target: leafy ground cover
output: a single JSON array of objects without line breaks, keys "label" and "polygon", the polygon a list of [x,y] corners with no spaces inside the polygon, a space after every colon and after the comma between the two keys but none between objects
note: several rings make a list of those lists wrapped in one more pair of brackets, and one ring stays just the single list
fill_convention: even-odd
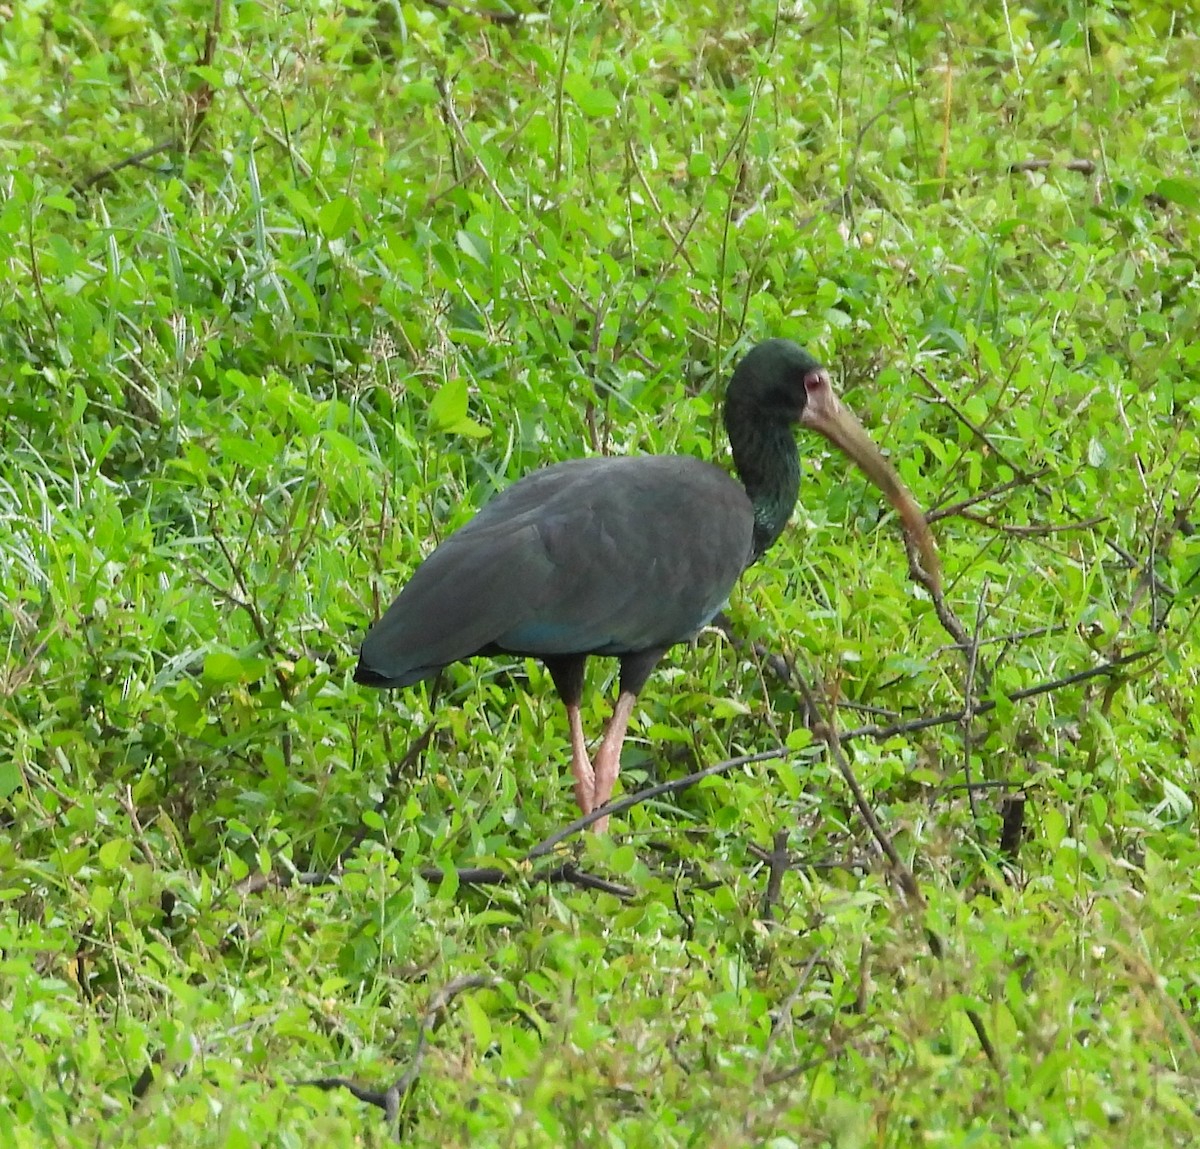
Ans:
[{"label": "leafy ground cover", "polygon": [[[1192,1145],[1200,1134],[1197,570],[1200,54],[1195,7],[1163,2],[969,5],[653,3],[459,4],[13,4],[0,31],[0,403],[0,639],[0,1140],[11,1146],[415,1144],[420,1145]],[[526,856],[572,818],[564,716],[539,665],[496,662],[453,670],[435,707],[422,689],[381,697],[350,682],[356,642],[422,554],[502,485],[541,463],[588,453],[674,451],[725,459],[716,405],[738,352],[768,334],[797,338],[819,355],[936,522],[951,605],[971,639],[957,648],[907,567],[896,524],[861,477],[813,441],[793,529],[733,596],[729,628],[672,653],[641,698],[621,778],[625,795],[738,756],[784,750],[623,812],[606,839],[574,834],[538,861]],[[843,752],[924,900],[904,896],[878,851],[786,663],[847,733]],[[593,666],[584,721],[598,732],[607,714],[611,666]],[[395,1107],[392,1121],[347,1089],[297,1083],[345,1077]]]}]

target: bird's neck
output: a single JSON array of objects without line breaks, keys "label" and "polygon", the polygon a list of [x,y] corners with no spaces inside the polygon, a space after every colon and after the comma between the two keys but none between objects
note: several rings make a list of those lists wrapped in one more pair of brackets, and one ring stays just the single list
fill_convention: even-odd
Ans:
[{"label": "bird's neck", "polygon": [[729,430],[735,466],[752,504],[754,517],[753,548],[753,561],[757,561],[779,537],[785,528],[797,501],[801,472],[799,454],[791,429],[783,423],[744,423],[735,430],[732,425]]}]

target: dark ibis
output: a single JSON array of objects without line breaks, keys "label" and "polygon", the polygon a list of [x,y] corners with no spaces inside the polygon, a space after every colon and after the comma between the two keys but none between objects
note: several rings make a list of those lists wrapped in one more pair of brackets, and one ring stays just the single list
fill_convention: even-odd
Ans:
[{"label": "dark ibis", "polygon": [[[667,649],[696,635],[722,608],[741,573],[765,553],[784,530],[797,500],[802,467],[792,429],[798,424],[822,434],[854,460],[895,506],[926,573],[937,580],[939,568],[933,537],[914,498],[852,413],[837,399],[827,371],[794,342],[773,338],[754,347],[739,361],[728,387],[723,417],[740,483],[715,464],[686,456],[596,457],[562,462],[529,474],[493,498],[478,514],[433,550],[364,639],[354,680],[375,687],[405,687],[433,677],[449,664],[482,655],[537,657],[547,666],[568,714],[576,801],[585,815],[609,801],[619,770],[623,740],[639,691]],[[620,663],[618,699],[594,759],[588,753],[580,710],[586,661],[592,655],[617,657]]]}]

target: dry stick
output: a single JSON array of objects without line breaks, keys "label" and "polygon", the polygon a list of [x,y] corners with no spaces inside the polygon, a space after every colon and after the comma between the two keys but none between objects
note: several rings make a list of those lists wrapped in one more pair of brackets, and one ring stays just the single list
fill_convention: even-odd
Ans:
[{"label": "dry stick", "polygon": [[[1120,622],[1118,633],[1129,625],[1135,610],[1148,589],[1151,595],[1150,614],[1152,628],[1156,631],[1163,629],[1170,612],[1170,604],[1159,616],[1158,597],[1160,593],[1173,600],[1173,592],[1153,573],[1158,554],[1167,551],[1175,535],[1187,519],[1200,494],[1199,486],[1178,509],[1170,525],[1162,529],[1163,504],[1168,492],[1174,491],[1176,477],[1183,461],[1182,453],[1176,461],[1166,481],[1159,488],[1153,523],[1149,532],[1149,552],[1144,565],[1133,561],[1133,556],[1127,556],[1132,567],[1143,566],[1133,593]],[[1179,438],[1177,433],[1175,439],[1168,450],[1173,449]]]},{"label": "dry stick", "polygon": [[[642,316],[649,306],[657,300],[659,288],[680,255],[694,228],[704,212],[704,204],[700,203],[685,224],[682,232],[675,242],[670,257],[661,265],[655,280],[647,292],[644,300],[627,322],[623,320],[619,326],[630,332],[638,331]],[[742,127],[738,131],[724,155],[719,158],[715,171],[719,173],[737,145],[741,135]],[[612,351],[612,362],[617,362],[625,352],[625,342],[619,334]]]},{"label": "dry stick", "polygon": [[[845,181],[840,190],[829,197],[818,207],[793,223],[796,231],[804,231],[820,217],[831,213],[841,207],[845,215],[851,215],[849,208],[850,198],[855,186],[865,137],[878,120],[891,112],[899,98],[893,100],[861,125],[852,148]],[[750,300],[761,266],[761,259],[746,280],[743,296],[741,316],[732,342],[736,343],[743,335],[747,321]],[[756,200],[733,219],[734,226],[740,228],[744,221],[760,210],[772,191],[772,182],[768,179],[764,184]],[[782,13],[777,9],[776,16],[777,21],[782,18]],[[777,29],[771,35],[776,36]]]},{"label": "dry stick", "polygon": [[435,1027],[441,1013],[463,992],[492,985],[493,979],[483,975],[462,975],[451,980],[433,993],[421,1020],[417,1038],[407,1069],[396,1081],[383,1090],[370,1089],[348,1078],[336,1077],[297,1080],[289,1083],[296,1087],[310,1086],[326,1091],[345,1089],[358,1099],[383,1110],[394,1135],[399,1136],[398,1126],[401,1106],[419,1077],[428,1046],[430,1034]]},{"label": "dry stick", "polygon": [[424,0],[429,5],[443,11],[455,12],[499,25],[519,25],[524,19],[523,14],[473,8],[459,3],[453,3],[449,0]]},{"label": "dry stick", "polygon": [[[563,841],[585,829],[601,818],[620,814],[635,806],[667,794],[685,790],[708,778],[718,776],[743,765],[786,758],[798,753],[785,745],[773,749],[728,759],[683,777],[655,785],[599,807],[556,831],[527,854],[524,861],[531,861],[548,854]],[[1006,697],[1008,701],[1018,701],[1047,693],[1110,673],[1121,667],[1157,653],[1157,648],[1147,648],[1107,661],[1100,665],[1014,692]],[[852,729],[839,735],[841,745],[855,738],[868,737],[882,739],[935,726],[960,722],[966,714],[965,708],[887,726],[870,725]],[[983,700],[974,707],[976,715],[994,710],[998,704],[993,700]]]},{"label": "dry stick", "polygon": [[[1135,570],[1143,564],[1139,559],[1122,545],[1111,539],[1104,540],[1108,546],[1121,560],[1129,571]],[[1171,588],[1158,579],[1157,590],[1161,593],[1167,594],[1171,593]]]},{"label": "dry stick", "polygon": [[159,869],[154,853],[147,840],[145,832],[138,815],[136,802],[133,797],[131,784],[126,784],[123,791],[118,791],[117,800],[124,810],[129,820],[135,840],[142,855],[152,871]]},{"label": "dry stick", "polygon": [[[916,545],[906,532],[904,538],[910,574],[914,580],[924,587],[930,595],[938,618],[944,628],[955,641],[956,647],[961,650],[969,663],[972,640],[946,600],[940,581],[935,573],[927,572],[922,568]],[[990,682],[990,676],[984,675],[983,680],[985,690]]]},{"label": "dry stick", "polygon": [[787,849],[789,834],[786,828],[775,832],[772,851],[769,857],[769,874],[767,888],[764,898],[761,915],[764,920],[772,919],[781,894],[783,877],[789,866],[790,859]]},{"label": "dry stick", "polygon": [[967,789],[969,784],[973,788],[980,791],[1005,788],[1011,780],[1005,777],[1000,779],[982,780],[972,783],[945,783],[939,789],[941,793],[948,794]]},{"label": "dry stick", "polygon": [[28,248],[30,273],[35,293],[50,330],[57,336],[58,328],[56,312],[49,305],[44,293],[43,283],[34,236],[35,212],[30,212],[27,218],[26,243]]},{"label": "dry stick", "polygon": [[1099,525],[1110,520],[1108,515],[1098,515],[1085,519],[1059,524],[1014,524],[998,523],[993,519],[966,511],[959,511],[963,518],[996,531],[1017,536],[1034,537],[1085,529]]},{"label": "dry stick", "polygon": [[861,156],[867,135],[878,121],[886,116],[890,115],[900,101],[898,95],[860,125],[852,148],[845,181],[840,190],[830,197],[818,208],[797,220],[794,225],[797,231],[804,230],[820,216],[831,212],[840,205],[844,207],[850,203],[850,197],[855,187],[860,166]]},{"label": "dry stick", "polygon": [[[270,888],[288,888],[294,885],[313,887],[335,883],[349,856],[369,834],[369,828],[363,822],[328,870],[261,873],[253,874],[232,888],[245,897]],[[531,874],[531,880],[548,883],[562,881],[580,888],[611,894],[626,902],[636,895],[632,888],[587,872],[569,861]],[[409,746],[405,754],[389,771],[382,795],[374,807],[379,815],[390,800],[399,779],[426,749],[436,728],[436,720],[432,720]],[[462,886],[489,886],[506,884],[518,875],[518,862],[514,867],[484,866],[455,868],[456,878]],[[428,866],[417,871],[424,881],[434,883],[441,882],[447,874],[442,867]],[[435,681],[433,704],[441,679]],[[530,854],[523,862],[534,860]]]},{"label": "dry stick", "polygon": [[831,1059],[827,1056],[810,1058],[785,1070],[774,1071],[765,1075],[761,1082],[766,1086],[771,1086],[783,1083],[802,1075],[819,1066],[825,1064]]},{"label": "dry stick", "polygon": [[89,176],[75,186],[77,191],[85,191],[99,183],[104,182],[127,167],[137,166],[159,154],[181,150],[182,137],[173,137],[167,140],[139,151],[103,168]]},{"label": "dry stick", "polygon": [[1065,170],[1092,175],[1095,171],[1095,164],[1091,159],[1077,158],[1062,162],[1061,165],[1051,159],[1030,159],[1016,162],[1010,165],[1009,170],[1011,174],[1046,170],[1053,166],[1060,166]]},{"label": "dry stick", "polygon": [[[441,100],[443,117],[468,163],[481,177],[504,209],[515,217],[517,212],[483,161],[473,149],[456,109],[450,88],[444,76],[438,76],[435,80],[435,86]],[[537,298],[530,281],[524,261],[518,261],[521,283],[527,299],[532,306]],[[588,304],[581,290],[567,278],[563,281],[579,308],[587,309]],[[526,230],[525,237],[544,258],[545,249],[534,229]]]},{"label": "dry stick", "polygon": [[[362,842],[370,831],[365,823],[361,823],[350,841],[339,853],[332,867],[325,871],[304,871],[261,873],[254,874],[231,887],[243,897],[269,888],[287,888],[295,884],[303,886],[319,886],[333,883],[344,867],[347,858]],[[402,773],[409,769],[427,747],[436,728],[436,721],[431,721],[410,745],[403,758],[391,767],[384,788],[383,794],[375,806],[375,813],[381,813],[389,800]]]},{"label": "dry stick", "polygon": [[[213,86],[203,78],[191,99],[192,106],[190,122],[184,133],[142,150],[96,172],[75,185],[76,192],[82,192],[110,178],[126,167],[137,165],[158,154],[173,151],[191,152],[207,117],[215,95]],[[212,16],[206,31],[205,42],[196,66],[203,69],[212,65],[219,42],[222,26],[223,0],[213,0]]]},{"label": "dry stick", "polygon": [[1012,470],[1022,482],[1031,485],[1045,498],[1049,494],[1036,486],[1036,477],[1008,458],[987,435],[985,430],[972,421],[933,381],[919,366],[914,365],[911,372],[924,383],[942,405],[946,407],[993,455]]},{"label": "dry stick", "polygon": [[760,1087],[768,1083],[769,1074],[766,1067],[770,1062],[773,1051],[786,1020],[790,1019],[791,1010],[801,994],[818,962],[823,958],[826,947],[822,945],[816,948],[805,963],[793,988],[776,1012],[766,1044],[760,1059],[761,1066],[758,1081]]},{"label": "dry stick", "polygon": [[[725,760],[685,776],[652,786],[598,808],[552,833],[509,869],[498,867],[464,867],[456,871],[462,885],[501,885],[521,877],[523,866],[551,854],[563,841],[581,832],[603,817],[612,816],[662,796],[683,791],[708,778],[716,777],[744,765],[787,758],[799,752],[785,746]],[[1100,665],[1016,691],[1006,697],[1010,702],[1021,701],[1112,673],[1122,667],[1158,653],[1156,648],[1147,648],[1107,661]],[[965,708],[884,726],[867,725],[845,731],[838,736],[839,746],[856,738],[871,737],[879,740],[936,726],[962,722],[968,713]],[[629,888],[592,875],[568,863],[535,874],[537,881],[567,881],[582,888],[595,889],[625,899],[635,894]],[[334,880],[337,872],[308,872],[288,874],[255,875],[232,888],[245,895],[273,886],[286,887],[294,883],[306,886],[324,885]],[[431,723],[398,766],[397,773],[421,751],[433,728]],[[445,876],[442,868],[426,867],[419,872],[426,881],[439,881]],[[997,708],[994,700],[983,700],[972,708],[975,716]],[[339,867],[348,853],[349,848],[339,855]],[[774,855],[760,856],[771,865]],[[359,833],[355,845],[365,836]]]},{"label": "dry stick", "polygon": [[[732,228],[735,204],[744,186],[745,174],[745,151],[768,72],[765,66],[760,68],[752,89],[735,155],[735,178],[727,198],[722,226],[715,285],[716,331],[713,343],[715,361],[720,362],[724,339],[725,316],[726,310],[725,297],[730,235]],[[778,35],[780,8],[777,4],[770,36],[762,57],[763,61],[770,61],[775,53]]]},{"label": "dry stick", "polygon": [[[807,230],[818,218],[834,212],[840,207],[845,215],[853,215],[848,206],[856,184],[862,152],[866,136],[877,122],[892,111],[899,101],[898,96],[869,118],[860,126],[851,150],[851,157],[846,169],[847,173],[845,181],[840,189],[807,214],[795,220],[793,226],[796,232]],[[757,200],[734,219],[735,226],[740,227],[743,222],[760,209],[767,198],[772,186],[768,179]],[[742,316],[734,341],[740,338],[745,327],[750,292],[755,276],[750,276],[747,280]]]},{"label": "dry stick", "polygon": [[[1167,989],[1168,982],[1159,970],[1152,967],[1144,956],[1135,948],[1129,947],[1114,937],[1107,941],[1124,964],[1131,977],[1135,989],[1139,990],[1148,1005],[1155,1006],[1154,998],[1159,1009],[1163,1009],[1183,1034],[1192,1048],[1193,1056],[1200,1059],[1200,1036],[1193,1021],[1180,1005],[1174,994]],[[1114,907],[1128,936],[1134,938],[1143,937],[1139,922],[1117,903]]]},{"label": "dry stick", "polygon": [[[977,645],[981,647],[1003,643],[1010,645],[1029,638],[1046,636],[1062,632],[1067,629],[1066,624],[1049,624],[1008,633],[988,638],[981,638]],[[935,649],[931,654],[936,655],[952,650],[958,649],[958,643],[946,645]],[[842,702],[843,707],[855,705],[847,702]],[[860,709],[871,709],[857,706]]]},{"label": "dry stick", "polygon": [[[194,96],[194,112],[186,138],[187,151],[191,151],[204,124],[215,94],[212,85],[203,79]],[[203,69],[212,66],[222,28],[223,0],[213,0],[212,18],[206,31],[205,43],[198,66]]]},{"label": "dry stick", "polygon": [[[610,894],[624,901],[632,900],[637,892],[631,887],[617,883],[582,870],[571,862],[533,872],[529,877],[529,882],[550,883],[561,881],[582,888]],[[506,884],[518,876],[520,863],[507,868],[498,866],[459,867],[453,870],[460,885],[471,886],[493,886]],[[431,883],[440,882],[446,875],[446,871],[438,867],[423,867],[418,872],[422,879]]]},{"label": "dry stick", "polygon": [[303,886],[320,886],[333,882],[334,873],[323,871],[318,872],[310,871],[282,872],[274,870],[270,873],[254,873],[231,888],[243,897],[259,893],[270,888],[287,889],[294,885]]},{"label": "dry stick", "polygon": [[[627,322],[623,322],[621,326],[628,331],[636,331],[644,312],[657,299],[657,291],[671,267],[683,252],[683,248],[704,210],[703,203],[695,209],[674,246],[672,253],[662,265],[655,280],[642,303]],[[854,178],[854,170],[862,140],[870,126],[891,108],[895,101],[865,124],[857,141],[851,172],[843,192],[831,198],[823,205],[794,223],[794,229],[801,232],[819,217],[829,211],[848,194]],[[723,154],[719,157],[714,169],[714,177],[723,170],[733,156],[744,154],[745,141],[751,126],[751,120],[748,115],[741,123]],[[612,357],[615,361],[627,352],[626,343],[619,336],[614,346]]]},{"label": "dry stick", "polygon": [[281,133],[272,127],[259,107],[251,98],[244,85],[239,82],[235,89],[244,106],[257,121],[260,129],[288,158],[298,173],[305,179],[311,179],[313,174],[311,166],[297,150],[287,132],[286,112],[284,116],[284,132]]},{"label": "dry stick", "polygon": [[[254,631],[267,654],[276,652],[274,627],[268,628],[267,622],[252,597],[247,581],[237,559],[232,553],[218,527],[215,504],[209,508],[209,521],[210,531],[229,567],[233,578],[240,592],[240,598],[230,590],[224,592],[229,601],[249,614]],[[283,701],[290,706],[293,698],[293,686],[283,667],[277,664],[272,669]],[[280,734],[280,742],[285,768],[290,772],[292,760],[292,739],[290,727],[285,724]],[[253,528],[248,531],[242,557],[248,552],[253,532]],[[197,571],[198,577],[209,586],[213,585],[202,573]],[[261,503],[254,514],[256,523]]]},{"label": "dry stick", "polygon": [[[939,935],[934,932],[925,919],[927,906],[913,872],[902,859],[894,844],[880,824],[845,755],[833,720],[825,720],[814,696],[803,677],[797,674],[796,679],[807,706],[819,721],[814,731],[827,745],[861,815],[886,858],[905,897],[909,908],[923,930],[931,952],[938,961],[945,961],[945,948]],[[965,1012],[975,1031],[981,1047],[996,1072],[1002,1076],[1003,1068],[981,1015],[972,1007],[966,1006]]]},{"label": "dry stick", "polygon": [[972,722],[975,714],[974,686],[978,661],[979,639],[990,581],[986,578],[979,597],[972,641],[969,652],[967,674],[964,690],[964,717],[962,723],[963,751],[963,772],[967,790],[968,800],[977,837],[983,845],[983,833],[973,785],[971,781]]},{"label": "dry stick", "polygon": [[788,757],[796,752],[784,745],[771,750],[740,756],[720,762],[689,775],[644,789],[615,802],[609,802],[578,818],[556,831],[532,849],[526,856],[525,861],[531,861],[547,855],[564,840],[589,827],[601,818],[618,815],[631,808],[667,794],[685,790],[703,780],[723,774],[740,766]]},{"label": "dry stick", "polygon": [[627,136],[625,143],[625,150],[627,161],[635,174],[641,187],[656,215],[658,224],[668,238],[675,246],[675,250],[681,255],[689,270],[695,276],[699,276],[690,256],[675,233],[672,223],[662,208],[652,186],[646,177],[633,146],[633,138]]},{"label": "dry stick", "polygon": [[[791,667],[786,657],[778,652],[772,650],[759,641],[751,641],[748,646],[749,652],[761,667],[767,667],[778,680],[785,683],[790,681]],[[735,631],[732,621],[723,610],[717,613],[707,626],[720,634],[738,652],[747,650],[747,642]]]},{"label": "dry stick", "polygon": [[[14,649],[17,640],[26,638],[39,624],[18,613],[13,618],[18,624],[10,636],[3,667],[0,671],[0,698],[13,697],[29,682],[39,675],[39,663],[52,638],[66,630],[68,624],[61,619],[50,626],[45,635],[28,653],[22,652],[17,660]],[[9,610],[14,610],[11,604]]]},{"label": "dry stick", "polygon": [[[1110,674],[1121,667],[1159,653],[1157,647],[1150,647],[1106,661],[1097,666],[1016,691],[1006,696],[1007,701],[1015,702],[1051,692],[1097,677]],[[883,739],[940,725],[960,722],[966,714],[965,708],[884,726],[866,725],[850,729],[839,736],[843,744],[854,739],[864,737]],[[995,710],[997,703],[993,700],[983,700],[974,707],[975,716]]]},{"label": "dry stick", "polygon": [[931,524],[941,519],[959,514],[973,506],[1016,488],[1028,485],[1049,473],[1050,467],[1043,467],[1026,477],[1019,477],[971,497],[940,508],[931,509],[925,516],[927,524]]},{"label": "dry stick", "polygon": [[951,134],[953,81],[954,71],[950,54],[947,53],[944,72],[942,142],[938,175],[939,182],[944,185],[946,181]]},{"label": "dry stick", "polygon": [[[416,740],[410,744],[403,758],[393,764],[388,773],[383,792],[375,806],[375,814],[382,814],[396,787],[401,776],[410,769],[427,748],[437,727],[437,722],[434,718],[426,726]],[[348,845],[339,852],[334,870],[340,870],[349,854],[363,841],[369,831],[366,823],[361,823]],[[432,690],[431,709],[435,702],[440,680],[434,682]]]},{"label": "dry stick", "polygon": [[[803,855],[793,856],[788,854],[785,870],[796,869],[810,869],[815,872],[855,872],[869,868],[872,863],[870,859],[851,856],[847,858],[822,860],[811,856]],[[768,865],[772,862],[773,852],[765,849],[751,840],[747,845],[748,852],[758,860]]]}]

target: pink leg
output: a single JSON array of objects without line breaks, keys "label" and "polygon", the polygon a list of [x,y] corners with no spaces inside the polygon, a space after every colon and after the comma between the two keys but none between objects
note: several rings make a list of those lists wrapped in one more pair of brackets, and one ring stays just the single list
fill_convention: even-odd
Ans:
[{"label": "pink leg", "polygon": [[572,746],[572,772],[575,778],[575,794],[577,803],[582,813],[587,815],[593,807],[593,794],[596,779],[587,749],[582,723],[579,705],[568,705],[567,710]]},{"label": "pink leg", "polygon": [[[594,787],[591,797],[591,810],[609,802],[620,768],[620,756],[627,728],[637,697],[635,693],[622,691],[619,696],[614,711],[594,760]],[[608,816],[593,823],[592,829],[598,833],[606,832],[608,824]]]}]

